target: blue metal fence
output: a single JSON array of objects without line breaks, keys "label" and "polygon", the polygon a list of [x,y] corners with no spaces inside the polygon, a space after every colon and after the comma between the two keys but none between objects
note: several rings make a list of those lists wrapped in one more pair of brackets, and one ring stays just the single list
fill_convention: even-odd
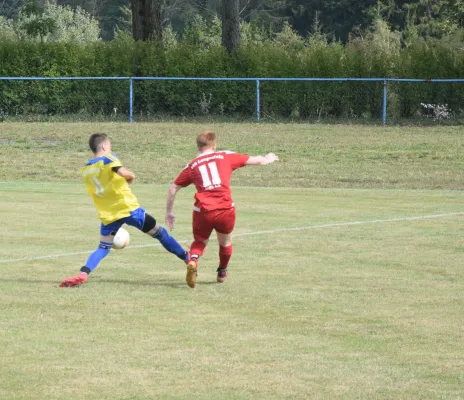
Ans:
[{"label": "blue metal fence", "polygon": [[382,119],[382,123],[385,125],[387,121],[387,90],[388,82],[405,82],[428,83],[463,83],[464,79],[419,79],[397,78],[264,78],[233,78],[211,77],[0,77],[0,81],[42,81],[53,80],[57,81],[62,80],[121,80],[129,82],[129,122],[133,123],[134,97],[134,81],[240,81],[244,82],[253,80],[256,84],[256,120],[259,122],[261,118],[260,105],[261,98],[260,93],[260,82],[273,81],[289,81],[304,82],[315,81],[348,82],[352,81],[369,82],[383,82]]}]

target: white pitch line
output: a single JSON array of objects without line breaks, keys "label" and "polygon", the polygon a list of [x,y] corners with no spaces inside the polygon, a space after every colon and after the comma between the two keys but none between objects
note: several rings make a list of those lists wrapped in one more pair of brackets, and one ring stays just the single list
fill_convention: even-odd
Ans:
[{"label": "white pitch line", "polygon": [[[236,238],[248,236],[274,233],[306,230],[327,228],[348,226],[381,223],[396,222],[420,220],[454,216],[464,215],[464,212],[455,212],[453,213],[448,213],[427,215],[407,217],[386,219],[382,219],[336,223],[332,223],[319,225],[313,225],[300,227],[284,228],[243,233],[233,235],[234,240]],[[78,252],[41,256],[20,258],[14,259],[0,260],[0,263],[23,261],[32,261],[36,260],[56,258],[78,255],[92,254],[93,250],[92,251]],[[128,246],[127,249],[153,247],[162,246],[158,243],[152,243],[152,244]],[[192,240],[180,240],[179,243],[187,243]]]}]

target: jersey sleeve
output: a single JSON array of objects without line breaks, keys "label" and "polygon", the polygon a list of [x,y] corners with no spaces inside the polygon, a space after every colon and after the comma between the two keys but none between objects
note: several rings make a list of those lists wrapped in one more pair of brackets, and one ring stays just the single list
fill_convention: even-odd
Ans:
[{"label": "jersey sleeve", "polygon": [[228,153],[227,156],[228,159],[232,169],[234,170],[245,166],[250,157],[249,155],[238,153]]},{"label": "jersey sleeve", "polygon": [[111,168],[122,167],[122,164],[118,158],[115,154],[110,154],[105,156],[105,160],[104,164],[106,165],[110,164],[109,165]]},{"label": "jersey sleeve", "polygon": [[193,183],[189,172],[189,166],[187,165],[178,176],[173,183],[180,186],[185,187]]}]

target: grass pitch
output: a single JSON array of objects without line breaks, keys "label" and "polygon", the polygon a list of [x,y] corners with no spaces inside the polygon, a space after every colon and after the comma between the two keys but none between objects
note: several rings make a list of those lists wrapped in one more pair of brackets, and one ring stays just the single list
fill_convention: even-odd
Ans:
[{"label": "grass pitch", "polygon": [[69,181],[80,182],[80,170],[84,161],[89,157],[88,138],[91,133],[102,131],[109,135],[113,143],[113,149],[125,165],[133,169],[137,175],[138,182],[154,184],[168,184],[196,153],[195,140],[197,134],[206,128],[212,129],[218,133],[218,148],[254,154],[264,154],[272,150],[282,158],[278,166],[259,169],[246,168],[235,174],[233,184],[242,186],[345,188],[464,189],[462,174],[464,162],[464,127],[383,127],[344,125],[297,125],[221,124],[202,125],[184,123],[130,124],[110,124],[72,123],[67,124],[0,124],[0,180],[51,181]]},{"label": "grass pitch", "polygon": [[[217,244],[212,240],[199,267],[198,286],[194,291],[185,285],[185,267],[152,240],[131,228],[131,247],[110,254],[82,287],[67,290],[57,286],[63,278],[76,273],[98,241],[98,221],[76,171],[88,156],[83,141],[91,131],[103,130],[115,135],[114,149],[145,183],[132,186],[144,208],[162,221],[168,183],[194,154],[190,141],[202,126],[162,125],[124,127],[109,125],[0,125],[2,174],[0,218],[3,222],[0,289],[0,351],[2,355],[0,398],[5,399],[361,399],[459,399],[464,397],[463,284],[463,192],[451,189],[462,184],[461,136],[455,131],[405,131],[385,131],[381,128],[321,127],[321,147],[305,157],[303,126],[267,126],[263,127],[243,126],[248,135],[238,134],[240,126],[218,126],[216,131],[227,130],[228,147],[253,154],[281,150],[282,163],[265,167],[236,171],[234,194],[238,216],[229,277],[225,284],[216,284]],[[415,153],[404,144],[420,140],[437,158],[401,156],[385,171],[385,161],[369,163],[368,153],[382,155],[381,149],[387,139],[406,154]],[[179,222],[172,234],[186,246],[191,241],[190,225],[193,190],[187,189],[178,193],[175,210]],[[150,131],[179,130],[181,135],[147,135]],[[351,182],[338,180],[342,171],[354,173]],[[332,137],[340,155],[328,156]],[[325,182],[331,188],[313,188],[314,182]],[[153,151],[153,157],[137,157],[139,149],[143,155]],[[145,136],[147,147],[136,145]]]}]

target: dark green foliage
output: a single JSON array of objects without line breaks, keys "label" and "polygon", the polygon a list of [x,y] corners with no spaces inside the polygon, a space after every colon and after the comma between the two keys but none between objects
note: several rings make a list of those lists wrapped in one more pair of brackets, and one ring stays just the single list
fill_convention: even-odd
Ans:
[{"label": "dark green foliage", "polygon": [[26,17],[34,17],[22,24],[22,28],[24,29],[28,36],[33,38],[37,37],[41,40],[48,34],[53,33],[56,29],[56,22],[51,18],[46,16],[44,12],[44,6],[38,2],[33,0],[26,0],[23,7],[20,12],[22,14]]},{"label": "dark green foliage", "polygon": [[[181,42],[164,48],[151,42],[135,42],[123,36],[111,42],[99,42],[86,44],[23,42],[4,40],[0,46],[0,76],[34,76],[57,77],[67,76],[208,77],[335,77],[458,78],[464,78],[464,53],[443,41],[418,39],[408,47],[397,48],[374,35],[344,46],[338,43],[328,43],[323,40],[310,40],[302,48],[295,50],[292,43],[280,44],[271,41],[258,45],[242,45],[234,55],[230,55],[219,45],[212,45],[207,48]],[[383,82],[278,82],[261,81],[261,116],[266,119],[281,118],[301,119],[328,118],[347,118],[380,119],[382,111]],[[127,116],[129,104],[129,81],[0,81],[0,113],[3,117],[19,115],[61,115],[70,114],[116,116]],[[255,81],[244,82],[192,81],[134,81],[134,111],[136,120],[155,117],[159,115],[192,116],[244,116],[251,119],[255,114]],[[425,112],[421,104],[446,104],[452,112],[459,114],[464,100],[464,84],[388,83],[389,118],[411,117]]]}]

